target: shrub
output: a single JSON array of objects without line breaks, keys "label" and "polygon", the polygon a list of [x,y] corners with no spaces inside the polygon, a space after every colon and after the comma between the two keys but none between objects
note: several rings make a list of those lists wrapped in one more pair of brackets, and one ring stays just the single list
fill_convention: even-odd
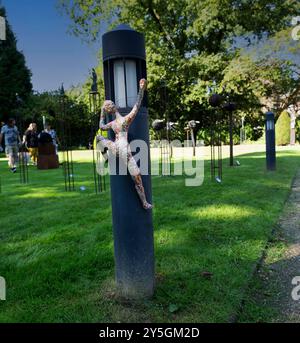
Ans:
[{"label": "shrub", "polygon": [[297,140],[299,144],[300,142],[300,119],[299,116],[296,120],[296,142]]},{"label": "shrub", "polygon": [[283,111],[279,117],[276,123],[275,129],[276,131],[276,145],[288,145],[290,142],[290,119],[289,115],[287,111]]}]

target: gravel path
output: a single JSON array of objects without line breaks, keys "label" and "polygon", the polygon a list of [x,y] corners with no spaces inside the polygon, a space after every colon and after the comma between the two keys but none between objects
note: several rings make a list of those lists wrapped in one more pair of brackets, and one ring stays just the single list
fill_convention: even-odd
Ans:
[{"label": "gravel path", "polygon": [[[291,193],[287,202],[282,216],[279,222],[281,239],[286,242],[286,248],[282,257],[274,263],[268,264],[267,259],[264,266],[267,271],[267,278],[264,282],[267,288],[272,288],[273,290],[272,294],[266,302],[268,305],[277,310],[278,316],[272,319],[273,322],[300,322],[300,300],[294,300],[292,296],[293,287],[297,286],[292,284],[292,280],[298,275],[300,280],[300,170],[296,176],[293,183]],[[298,292],[299,297],[300,299],[300,288]],[[265,294],[269,294],[267,290]]]}]

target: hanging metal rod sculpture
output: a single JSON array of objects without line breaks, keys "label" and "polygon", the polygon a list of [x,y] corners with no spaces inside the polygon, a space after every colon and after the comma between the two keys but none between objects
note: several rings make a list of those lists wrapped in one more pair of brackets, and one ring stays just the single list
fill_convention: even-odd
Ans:
[{"label": "hanging metal rod sculpture", "polygon": [[[161,176],[166,176],[171,175],[172,171],[171,170],[171,155],[170,146],[168,138],[169,138],[167,124],[165,120],[163,119],[157,119],[153,121],[152,126],[153,130],[159,135],[160,160],[160,166],[159,171]],[[165,130],[168,133],[166,134],[167,138],[163,140],[163,134]]]},{"label": "hanging metal rod sculpture", "polygon": [[[220,107],[223,100],[222,96],[218,94],[213,94],[209,99],[209,104],[215,109],[211,118],[211,138],[210,142],[211,150],[211,177],[213,181],[222,182],[222,150],[221,131],[221,127],[219,121],[219,114],[217,108]],[[217,175],[215,174],[217,170]]]},{"label": "hanging metal rod sculpture", "polygon": [[[100,98],[100,93],[98,92],[97,75],[95,69],[92,69],[92,80],[93,80],[90,93],[89,94],[89,101],[91,117],[91,129],[90,140],[89,145],[92,150],[93,164],[94,182],[95,190],[96,194],[106,191],[106,186],[105,175],[102,175],[102,160],[103,158],[101,152],[97,150],[95,152],[95,139],[99,126],[99,119],[101,111]],[[102,134],[102,131],[99,133]],[[96,167],[99,166],[99,169]]]},{"label": "hanging metal rod sculpture", "polygon": [[62,142],[63,158],[63,170],[65,185],[65,191],[74,191],[75,189],[74,173],[73,156],[71,146],[71,136],[70,125],[66,117],[66,97],[63,84],[60,89],[60,93],[61,115],[61,130],[62,134],[61,138]]},{"label": "hanging metal rod sculpture", "polygon": [[[29,182],[28,167],[28,156],[26,147],[22,144],[19,150],[18,155],[18,159],[20,174],[20,183],[22,184],[26,184]],[[20,109],[23,103],[23,101],[21,97],[16,92],[16,97],[18,116],[18,125],[17,125],[19,128],[21,133],[23,133],[23,129],[24,127],[23,122],[21,118]]]},{"label": "hanging metal rod sculpture", "polygon": [[19,164],[20,176],[20,183],[25,184],[27,184],[29,181],[28,168],[28,157],[26,149],[25,149],[22,147],[19,152],[18,155]]}]

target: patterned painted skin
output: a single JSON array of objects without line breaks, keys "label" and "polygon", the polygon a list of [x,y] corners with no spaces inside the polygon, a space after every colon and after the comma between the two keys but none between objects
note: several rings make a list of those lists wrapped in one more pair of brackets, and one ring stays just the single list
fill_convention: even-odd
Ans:
[{"label": "patterned painted skin", "polygon": [[[145,89],[147,88],[147,81],[144,79],[140,79],[140,89],[136,103],[130,113],[124,117],[118,112],[117,108],[113,102],[109,100],[104,101],[100,118],[100,124],[99,126],[101,130],[113,130],[115,134],[115,141],[109,140],[100,135],[97,136],[97,142],[99,142],[105,158],[107,159],[107,150],[111,153],[118,156],[127,164],[129,172],[135,184],[135,187],[144,209],[149,210],[154,206],[147,202],[143,185],[140,170],[133,156],[128,143],[128,132],[130,124],[132,123],[140,108],[143,98]],[[105,114],[115,115],[115,119],[107,124],[105,124]]]}]

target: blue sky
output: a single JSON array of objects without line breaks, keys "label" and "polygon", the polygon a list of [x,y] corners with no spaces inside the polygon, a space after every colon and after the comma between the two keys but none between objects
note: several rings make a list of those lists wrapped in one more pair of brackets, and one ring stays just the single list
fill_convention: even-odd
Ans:
[{"label": "blue sky", "polygon": [[100,47],[100,42],[94,44],[90,46],[83,42],[78,38],[67,33],[69,22],[67,16],[61,16],[56,7],[57,0],[2,0],[2,4],[6,9],[9,22],[18,40],[18,48],[23,51],[26,59],[27,65],[31,70],[33,74],[32,81],[34,90],[40,91],[57,89],[63,81],[66,88],[84,81],[88,77],[90,69],[97,64],[97,53]]},{"label": "blue sky", "polygon": [[[89,75],[91,68],[97,65],[97,54],[100,48],[100,41],[91,45],[82,42],[79,38],[67,33],[70,22],[66,16],[61,16],[56,7],[57,0],[0,0],[7,10],[8,19],[18,40],[18,48],[23,51],[28,66],[31,70],[33,74],[32,81],[34,90],[40,91],[57,89],[63,81],[65,88],[84,82]],[[300,57],[296,54],[294,57],[299,64]]]}]

